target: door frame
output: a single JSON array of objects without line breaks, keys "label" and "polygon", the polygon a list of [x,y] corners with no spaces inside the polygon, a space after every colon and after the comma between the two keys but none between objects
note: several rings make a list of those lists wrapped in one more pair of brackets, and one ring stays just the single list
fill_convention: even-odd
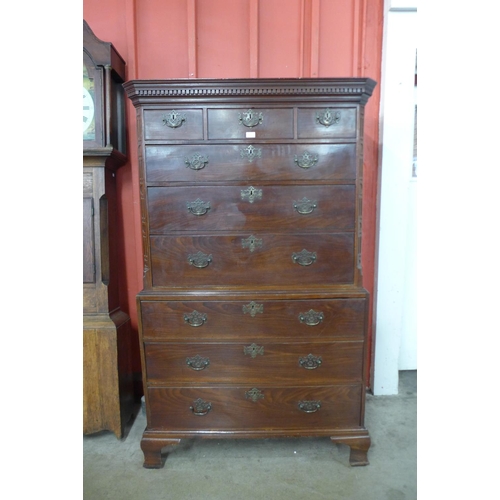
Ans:
[{"label": "door frame", "polygon": [[416,29],[417,0],[386,0],[384,7],[384,20],[381,87],[380,119],[378,221],[374,314],[374,346],[372,356],[372,390],[374,395],[389,395],[398,393],[402,332],[408,321],[409,308],[405,288],[408,275],[408,255],[414,255],[414,248],[408,249],[408,242],[412,241],[407,230],[413,212],[408,207],[414,195],[408,187],[412,176],[414,129],[415,81]]}]

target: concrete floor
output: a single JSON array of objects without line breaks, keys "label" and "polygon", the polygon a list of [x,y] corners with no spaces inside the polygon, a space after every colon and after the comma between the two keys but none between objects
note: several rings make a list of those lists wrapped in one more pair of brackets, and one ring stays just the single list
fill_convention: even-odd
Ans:
[{"label": "concrete floor", "polygon": [[143,455],[139,444],[146,422],[143,413],[139,412],[128,433],[121,441],[107,431],[83,438],[83,500],[251,500],[255,499],[286,500],[417,500],[417,371],[400,371],[400,387],[398,396],[377,396],[367,395],[365,423],[370,433],[372,443],[368,456],[371,464],[362,468],[348,466],[349,447],[332,443],[328,438],[318,438],[246,440],[187,440],[170,450],[163,469],[153,470],[142,468]]}]

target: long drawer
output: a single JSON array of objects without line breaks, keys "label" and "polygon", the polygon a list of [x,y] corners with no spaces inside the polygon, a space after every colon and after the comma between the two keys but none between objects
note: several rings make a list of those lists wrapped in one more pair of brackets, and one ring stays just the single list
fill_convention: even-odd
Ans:
[{"label": "long drawer", "polygon": [[355,185],[314,185],[298,186],[294,185],[278,186],[247,185],[231,186],[162,187],[149,187],[148,192],[149,226],[151,234],[159,234],[175,230],[191,231],[198,230],[210,231],[215,230],[274,230],[278,228],[282,231],[313,230],[346,231],[353,230],[355,226]]},{"label": "long drawer", "polygon": [[283,181],[302,180],[352,180],[356,179],[356,144],[248,144],[211,145],[171,145],[167,146],[149,145],[145,147],[146,173],[146,182],[179,182],[240,181],[244,179],[248,181],[268,181],[279,180]]},{"label": "long drawer", "polygon": [[260,285],[267,284],[272,276],[273,283],[277,286],[299,284],[348,284],[353,282],[354,272],[354,233],[283,234],[259,233],[254,234],[242,233],[239,234],[218,234],[194,236],[150,236],[153,286],[238,285]]},{"label": "long drawer", "polygon": [[251,385],[236,387],[220,387],[148,388],[149,413],[148,430],[191,431],[270,430],[274,429],[287,430],[312,429],[319,430],[360,426],[362,384],[354,385],[285,387],[255,387]]},{"label": "long drawer", "polygon": [[158,301],[141,300],[139,304],[142,336],[146,340],[212,340],[216,338],[222,341],[240,338],[242,334],[257,341],[263,339],[315,339],[362,338],[364,334],[366,298],[310,300],[261,300],[257,294],[255,300],[247,301],[230,300]]},{"label": "long drawer", "polygon": [[349,383],[354,382],[362,383],[363,341],[319,343],[297,343],[277,344],[264,341],[258,344],[249,341],[245,343],[150,343],[145,343],[146,367],[148,384],[152,385],[167,384],[172,386],[185,385],[195,386],[201,384],[255,384],[272,382],[281,385]]}]

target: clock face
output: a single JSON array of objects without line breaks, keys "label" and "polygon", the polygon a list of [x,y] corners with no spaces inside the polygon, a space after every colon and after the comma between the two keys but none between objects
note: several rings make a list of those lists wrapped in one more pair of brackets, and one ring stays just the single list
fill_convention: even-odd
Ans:
[{"label": "clock face", "polygon": [[95,100],[94,94],[95,90],[94,85],[94,79],[89,77],[89,72],[84,61],[83,68],[83,141],[96,141],[95,116]]},{"label": "clock face", "polygon": [[94,114],[94,102],[92,97],[89,91],[84,86],[83,89],[83,132],[84,136],[89,129],[93,122]]}]

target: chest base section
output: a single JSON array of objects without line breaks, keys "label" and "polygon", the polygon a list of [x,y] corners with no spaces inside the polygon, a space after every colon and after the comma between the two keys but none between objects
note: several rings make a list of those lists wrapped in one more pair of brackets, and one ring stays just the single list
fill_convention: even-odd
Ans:
[{"label": "chest base section", "polygon": [[370,436],[364,426],[367,294],[362,288],[318,290],[259,291],[258,293],[212,291],[142,292],[138,297],[144,388],[146,402],[147,426],[141,442],[146,468],[162,468],[164,461],[163,448],[180,443],[180,439],[201,438],[259,439],[294,437],[328,437],[334,442],[351,446],[350,465],[368,465],[367,453],[370,446]]}]

